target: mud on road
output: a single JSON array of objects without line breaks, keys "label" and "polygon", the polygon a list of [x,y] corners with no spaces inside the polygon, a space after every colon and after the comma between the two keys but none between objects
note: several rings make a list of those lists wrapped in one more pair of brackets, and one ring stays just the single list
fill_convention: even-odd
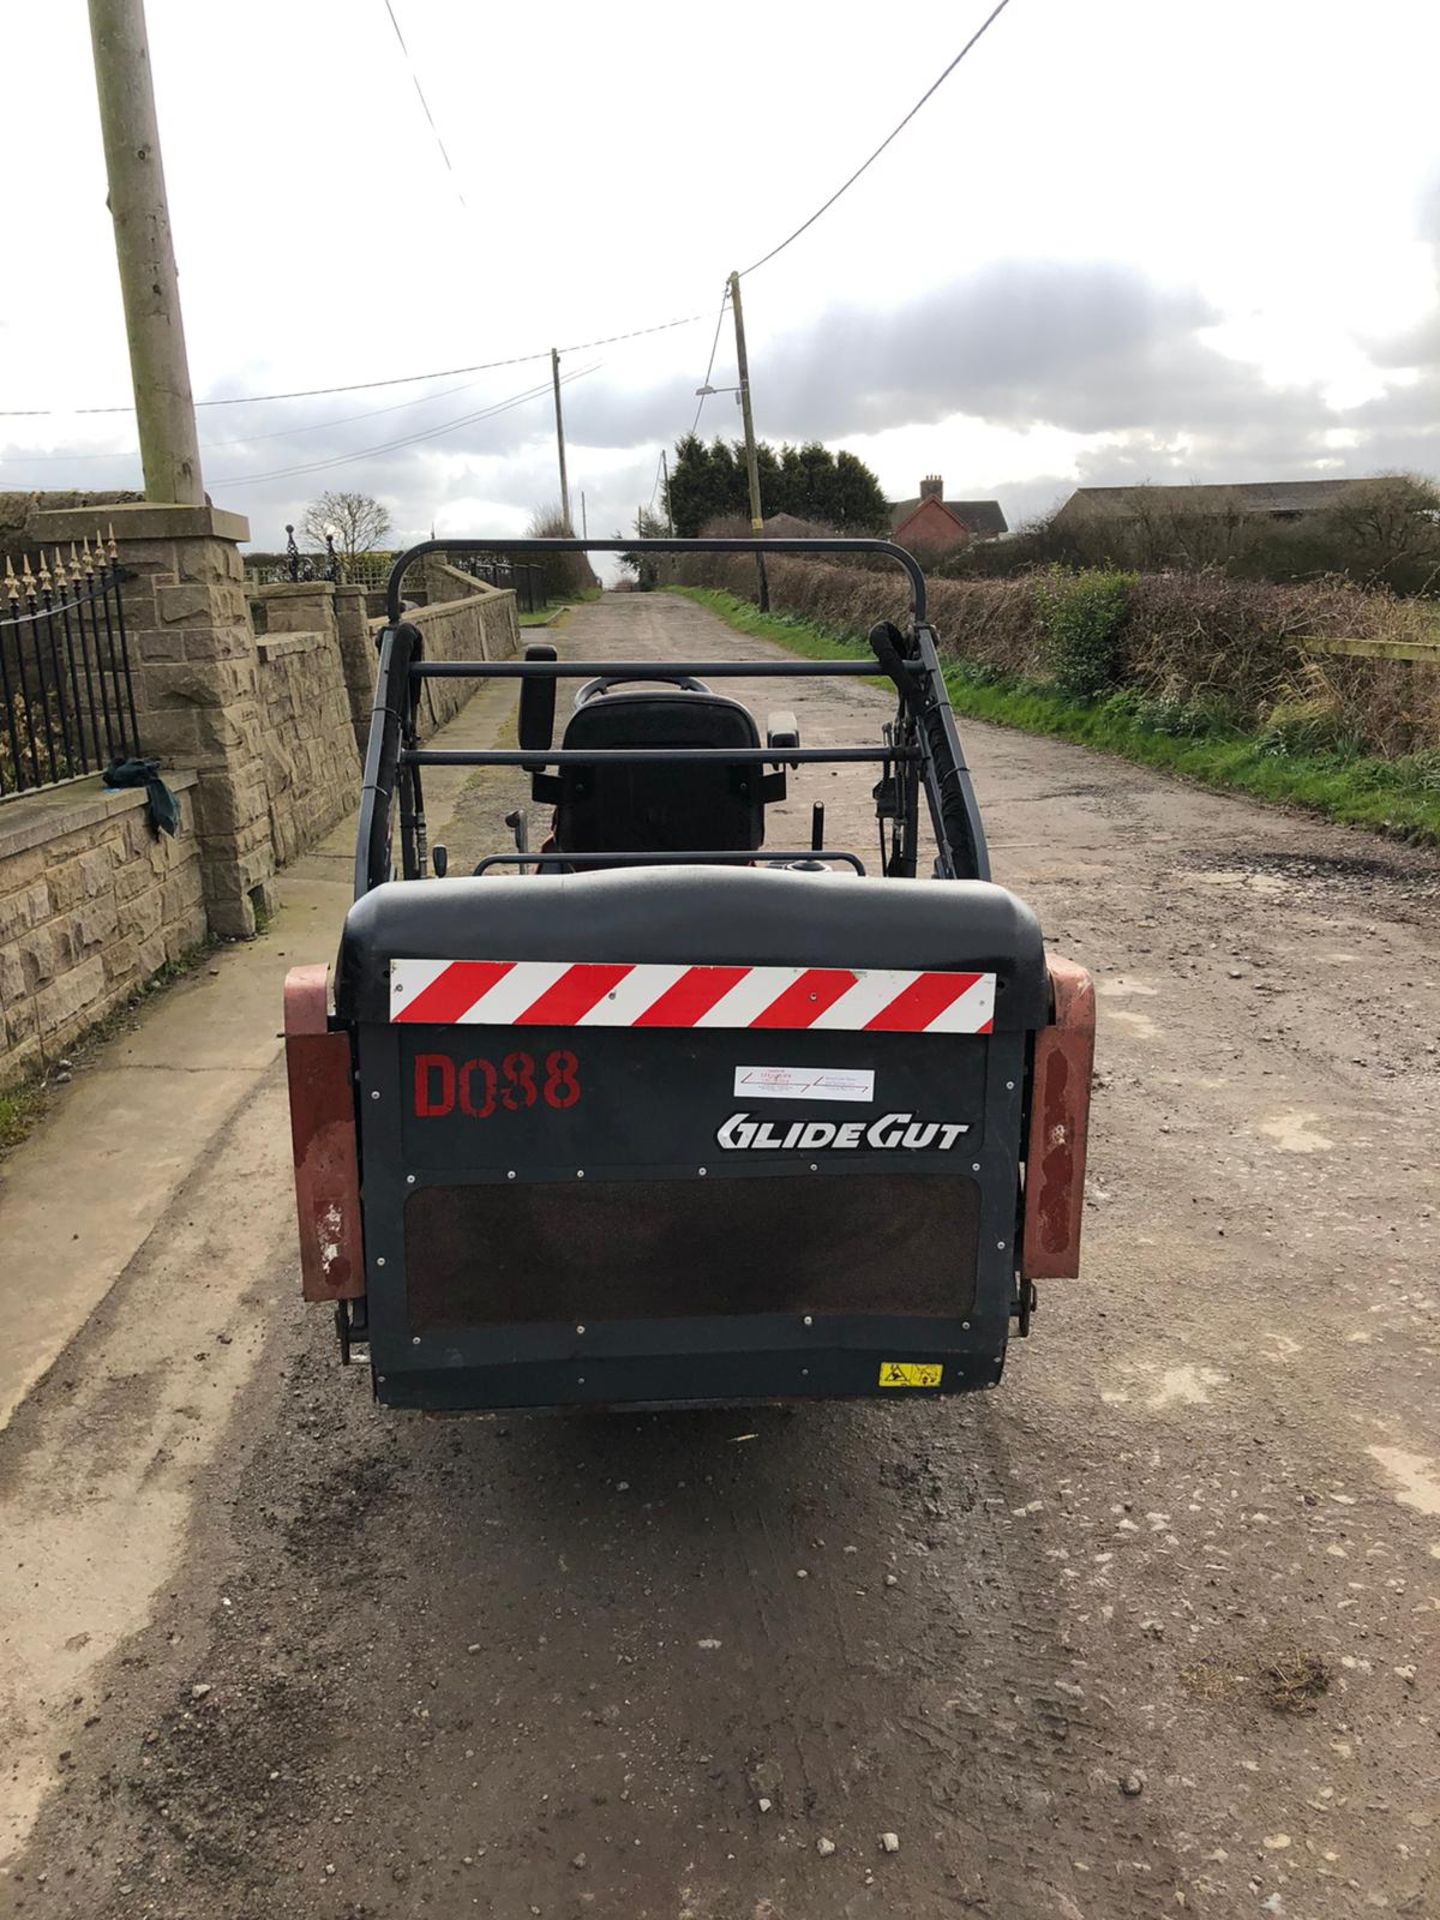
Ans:
[{"label": "mud on road", "polygon": [[[968,728],[996,869],[1100,983],[1101,1029],[1084,1281],[1051,1284],[995,1395],[938,1403],[429,1422],[375,1412],[363,1368],[340,1372],[321,1316],[301,1313],[285,1195],[259,1146],[216,1160],[182,1204],[198,1251],[248,1204],[246,1271],[144,1370],[133,1343],[178,1277],[135,1270],[0,1441],[0,1468],[43,1592],[45,1540],[61,1533],[78,1569],[57,1639],[106,1604],[106,1540],[153,1496],[181,1529],[147,1622],[27,1713],[49,1742],[52,1785],[0,1888],[0,1912],[130,1917],[602,1916],[638,1920],[832,1920],[832,1916],[1330,1916],[1440,1913],[1440,1474],[1434,1156],[1440,1077],[1436,865],[1408,851],[1176,785],[1075,748]],[[583,609],[560,637],[565,652],[769,654],[686,603],[636,597]],[[863,685],[754,693],[798,708],[807,740],[861,738],[883,706]],[[510,793],[477,782],[449,829],[453,863],[501,842]],[[790,831],[825,797],[837,839],[867,854],[874,823],[800,779]],[[251,1143],[285,1122],[278,1078],[238,1123]],[[213,1440],[176,1466],[184,1407]],[[104,1462],[131,1449],[138,1467],[107,1494]]]}]

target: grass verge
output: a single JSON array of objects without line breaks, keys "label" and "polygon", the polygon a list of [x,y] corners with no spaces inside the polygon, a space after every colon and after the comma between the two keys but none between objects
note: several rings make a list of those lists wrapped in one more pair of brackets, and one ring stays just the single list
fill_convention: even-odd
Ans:
[{"label": "grass verge", "polygon": [[[1080,701],[1041,684],[1007,678],[967,662],[950,662],[945,678],[956,712],[989,723],[1066,740],[1208,786],[1310,811],[1345,824],[1365,827],[1421,845],[1440,846],[1440,752],[1387,760],[1341,748],[1303,753],[1266,738],[1188,717],[1169,728],[1146,717],[1146,703],[1127,693],[1096,701]],[[765,613],[727,593],[701,588],[676,588],[740,632],[771,641],[806,657],[864,655],[864,641],[782,613]]]},{"label": "grass verge", "polygon": [[46,1098],[44,1086],[37,1079],[0,1094],[0,1156],[24,1139],[45,1111]]}]

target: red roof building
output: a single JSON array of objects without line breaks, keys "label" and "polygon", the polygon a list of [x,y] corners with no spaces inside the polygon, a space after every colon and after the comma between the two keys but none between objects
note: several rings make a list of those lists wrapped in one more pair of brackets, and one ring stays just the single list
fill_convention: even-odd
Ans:
[{"label": "red roof building", "polygon": [[889,504],[892,541],[913,551],[951,552],[969,544],[972,539],[992,539],[1008,531],[1006,520],[997,500],[946,500],[943,496],[943,479],[939,476],[928,476],[922,480],[918,497]]}]

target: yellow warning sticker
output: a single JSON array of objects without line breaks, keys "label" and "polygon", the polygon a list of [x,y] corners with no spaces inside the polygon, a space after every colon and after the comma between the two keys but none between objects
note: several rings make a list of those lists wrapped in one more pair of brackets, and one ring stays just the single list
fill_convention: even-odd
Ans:
[{"label": "yellow warning sticker", "polygon": [[936,1363],[907,1363],[889,1361],[880,1363],[879,1384],[882,1388],[927,1388],[940,1386],[943,1374],[943,1365]]}]

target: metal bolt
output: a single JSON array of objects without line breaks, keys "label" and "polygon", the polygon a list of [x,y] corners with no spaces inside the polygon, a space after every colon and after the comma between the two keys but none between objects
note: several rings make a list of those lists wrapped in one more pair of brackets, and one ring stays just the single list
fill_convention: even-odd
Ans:
[{"label": "metal bolt", "polygon": [[578,1336],[583,1336],[587,1330],[583,1324],[577,1324],[575,1331]]},{"label": "metal bolt", "polygon": [[801,1368],[801,1377],[809,1377],[809,1368]]},{"label": "metal bolt", "polygon": [[1006,1246],[1006,1241],[1002,1239],[997,1242],[997,1249],[1003,1251]]},{"label": "metal bolt", "polygon": [[810,1170],[813,1172],[819,1172],[819,1167],[817,1163],[810,1163]]},{"label": "metal bolt", "polygon": [[698,1170],[699,1177],[706,1177],[708,1169],[702,1166]]},{"label": "metal bolt", "polygon": [[513,1181],[516,1177],[516,1170],[509,1170],[507,1173],[507,1178]]},{"label": "metal bolt", "polygon": [[421,1343],[421,1336],[412,1336],[412,1346],[419,1346]]},{"label": "metal bolt", "polygon": [[581,1386],[586,1384],[585,1376],[578,1376],[577,1380],[577,1384]]},{"label": "metal bolt", "polygon": [[377,1267],[383,1268],[386,1264],[386,1260],[384,1256],[377,1256],[375,1263]]},{"label": "metal bolt", "polygon": [[808,1314],[803,1317],[803,1324],[807,1327],[813,1326],[813,1316]]},{"label": "metal bolt", "polygon": [[1015,1082],[1013,1080],[1005,1082],[1007,1090],[1013,1091],[1015,1087]]},{"label": "metal bolt", "polygon": [[413,1186],[416,1182],[416,1176],[413,1174],[409,1174],[406,1178],[407,1185]]},{"label": "metal bolt", "polygon": [[962,1330],[967,1331],[971,1330],[971,1323],[968,1319],[962,1322]]},{"label": "metal bolt", "polygon": [[585,1177],[585,1173],[583,1169],[577,1169],[576,1175],[577,1179],[582,1179]]},{"label": "metal bolt", "polygon": [[978,1173],[981,1169],[981,1163],[975,1161],[972,1165],[972,1171]]},{"label": "metal bolt", "polygon": [[380,1093],[378,1089],[372,1091],[370,1096],[372,1100],[378,1101],[380,1098]]}]

